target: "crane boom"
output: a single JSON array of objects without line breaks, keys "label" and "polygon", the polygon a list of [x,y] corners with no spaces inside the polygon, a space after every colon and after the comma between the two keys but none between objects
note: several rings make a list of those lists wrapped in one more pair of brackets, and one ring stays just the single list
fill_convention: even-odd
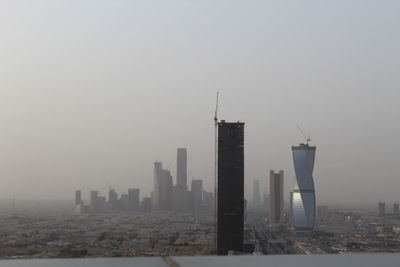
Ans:
[{"label": "crane boom", "polygon": [[215,125],[217,125],[218,119],[218,106],[219,102],[218,104],[219,98],[219,92],[217,92],[216,101],[215,115],[214,119]]},{"label": "crane boom", "polygon": [[219,92],[217,92],[216,100],[216,104],[214,120],[215,128],[214,152],[214,247],[216,253],[217,251],[217,200],[217,191],[218,161],[218,112],[219,96]]},{"label": "crane boom", "polygon": [[305,139],[307,144],[308,145],[311,141],[311,137],[309,134],[308,138],[302,129],[298,124],[297,127]]}]

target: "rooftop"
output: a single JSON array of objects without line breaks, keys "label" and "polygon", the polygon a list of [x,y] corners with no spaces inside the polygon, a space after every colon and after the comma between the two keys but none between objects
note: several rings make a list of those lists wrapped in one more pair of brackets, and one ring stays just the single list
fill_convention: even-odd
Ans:
[{"label": "rooftop", "polygon": [[290,267],[294,266],[299,267],[322,266],[326,267],[341,266],[361,266],[365,267],[374,266],[397,267],[400,261],[400,254],[339,254],[335,255],[296,255],[282,256],[278,255],[272,256],[226,256],[222,257],[212,256],[184,257],[180,257],[162,258],[158,257],[142,258],[108,258],[86,259],[44,259],[22,260],[0,260],[0,266],[15,267],[44,267],[48,266],[57,267],[104,267],[108,266],[119,267],[138,266],[145,267],[150,266],[183,267],[187,266],[198,267],[204,267],[219,266],[224,267],[228,266],[233,267],[240,267],[244,266],[251,267]]}]

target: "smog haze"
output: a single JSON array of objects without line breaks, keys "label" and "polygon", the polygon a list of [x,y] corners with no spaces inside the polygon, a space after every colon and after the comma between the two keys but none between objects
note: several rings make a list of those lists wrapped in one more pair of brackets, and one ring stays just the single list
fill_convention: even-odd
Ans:
[{"label": "smog haze", "polygon": [[291,146],[305,141],[296,125],[312,136],[312,144],[317,146],[314,176],[317,201],[321,203],[376,203],[381,199],[389,202],[400,201],[399,142],[400,58],[399,1],[293,1],[282,3],[266,1],[52,1],[2,1],[0,5],[0,187],[0,199],[73,199],[73,191],[80,188],[87,199],[89,190],[101,190],[104,194],[110,185],[120,193],[130,187],[140,187],[142,196],[151,194],[153,183],[153,161],[162,161],[176,182],[176,149],[184,146],[188,152],[188,179],[204,179],[204,188],[211,192],[214,182],[214,113],[216,91],[220,92],[219,119],[245,122],[245,191],[250,196],[254,179],[261,179],[262,194],[266,188],[270,169],[285,171],[285,201],[295,182]]}]

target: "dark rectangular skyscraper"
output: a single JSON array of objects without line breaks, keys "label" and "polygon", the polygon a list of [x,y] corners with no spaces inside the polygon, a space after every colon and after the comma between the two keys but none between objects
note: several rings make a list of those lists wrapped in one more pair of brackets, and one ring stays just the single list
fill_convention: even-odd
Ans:
[{"label": "dark rectangular skyscraper", "polygon": [[243,251],[244,209],[244,123],[228,123],[222,120],[218,125],[218,208],[217,249],[218,255],[226,255],[229,250],[238,251]]}]

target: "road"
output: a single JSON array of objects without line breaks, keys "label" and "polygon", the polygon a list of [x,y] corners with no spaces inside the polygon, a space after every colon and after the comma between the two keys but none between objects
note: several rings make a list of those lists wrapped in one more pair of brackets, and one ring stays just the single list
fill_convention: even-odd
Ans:
[{"label": "road", "polygon": [[247,218],[246,222],[251,230],[251,234],[252,238],[256,241],[256,251],[257,251],[263,254],[294,254],[296,253],[293,246],[288,245],[287,241],[287,237],[284,233],[280,233],[272,231],[265,221],[265,217],[261,215],[254,213],[249,212],[247,215]]}]

